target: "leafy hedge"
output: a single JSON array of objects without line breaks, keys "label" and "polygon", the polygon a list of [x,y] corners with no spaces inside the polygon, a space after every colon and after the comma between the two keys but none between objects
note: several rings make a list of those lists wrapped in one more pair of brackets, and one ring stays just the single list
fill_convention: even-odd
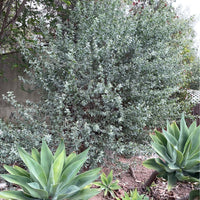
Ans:
[{"label": "leafy hedge", "polygon": [[6,136],[13,137],[14,143],[19,143],[29,149],[34,146],[38,147],[40,140],[44,135],[54,148],[60,137],[64,138],[69,153],[73,150],[80,151],[91,147],[89,164],[95,164],[103,162],[106,154],[111,157],[117,154],[133,154],[133,143],[144,141],[145,135],[145,129],[162,125],[168,117],[175,119],[187,107],[186,103],[179,102],[178,97],[174,95],[184,82],[183,72],[188,66],[182,62],[183,56],[184,41],[189,36],[188,28],[190,21],[176,18],[176,14],[170,4],[166,7],[162,4],[155,10],[155,5],[147,5],[143,8],[138,8],[138,12],[127,12],[120,1],[111,1],[103,0],[101,1],[79,1],[65,24],[57,24],[57,28],[54,33],[41,25],[42,37],[34,36],[34,42],[21,41],[22,51],[30,65],[30,70],[25,72],[31,76],[29,80],[20,79],[26,83],[33,84],[41,91],[41,101],[37,103],[29,102],[24,106],[17,103],[12,93],[4,98],[19,109],[16,118],[16,124],[9,129],[3,128],[4,134],[0,136],[0,144],[4,148],[7,144],[6,151],[7,158],[0,154],[2,162],[11,162],[13,143],[3,141]]}]

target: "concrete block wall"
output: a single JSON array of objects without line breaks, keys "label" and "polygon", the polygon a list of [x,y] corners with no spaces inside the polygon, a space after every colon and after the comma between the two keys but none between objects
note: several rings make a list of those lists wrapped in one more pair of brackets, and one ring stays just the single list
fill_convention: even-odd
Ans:
[{"label": "concrete block wall", "polygon": [[[7,54],[0,55],[0,118],[6,119],[7,120],[11,118],[12,117],[12,113],[15,109],[12,107],[7,103],[3,100],[2,95],[7,93],[9,91],[13,91],[16,97],[17,101],[21,102],[22,103],[26,101],[26,99],[32,100],[33,101],[37,101],[39,98],[35,91],[30,93],[23,90],[22,83],[23,82],[19,81],[18,76],[24,75],[23,68],[24,63],[19,53],[9,53]],[[23,86],[26,88],[29,86]]]}]

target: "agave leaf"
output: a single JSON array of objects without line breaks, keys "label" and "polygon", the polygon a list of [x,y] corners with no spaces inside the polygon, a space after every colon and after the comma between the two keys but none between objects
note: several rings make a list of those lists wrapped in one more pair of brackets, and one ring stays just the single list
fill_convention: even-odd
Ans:
[{"label": "agave leaf", "polygon": [[87,158],[81,160],[79,160],[73,163],[66,168],[63,172],[61,176],[61,177],[60,181],[64,183],[65,184],[69,183],[77,174],[83,165]]},{"label": "agave leaf", "polygon": [[34,148],[33,147],[32,152],[31,154],[33,159],[39,163],[40,163],[40,154],[38,150]]},{"label": "agave leaf", "polygon": [[190,138],[191,136],[191,141],[192,145],[190,151],[190,155],[194,153],[195,151],[195,154],[198,150],[199,152],[200,146],[200,126],[198,126],[191,135]]},{"label": "agave leaf", "polygon": [[155,160],[156,159],[151,158],[153,159],[149,159],[143,162],[143,166],[147,167],[146,168],[155,170],[160,173],[160,172],[164,171],[164,168],[158,164]]},{"label": "agave leaf", "polygon": [[[1,175],[1,177],[5,179],[7,181],[18,185],[21,186],[21,187],[26,189],[26,191],[28,191],[30,195],[31,196],[37,198],[42,198],[44,194],[45,196],[46,194],[44,190],[44,193],[38,193],[38,191],[37,191],[33,188],[28,185],[29,182],[31,182],[31,178],[30,180],[29,178],[16,175],[4,174],[6,175]],[[42,196],[40,196],[41,194],[42,194]]]},{"label": "agave leaf", "polygon": [[15,166],[12,167],[17,171],[18,171],[19,175],[28,177],[29,179],[30,177],[30,175],[27,171],[20,167],[15,165]]},{"label": "agave leaf", "polygon": [[96,180],[99,176],[100,175],[99,173],[101,169],[102,168],[95,168],[97,169],[93,169],[85,172],[81,174],[80,174],[74,178],[74,179],[71,183],[72,185],[76,185],[82,189],[87,185],[91,183]]},{"label": "agave leaf", "polygon": [[35,179],[39,182],[44,189],[46,188],[47,182],[47,178],[43,169],[40,164],[33,159],[26,151],[19,147],[18,146],[18,151],[22,160],[23,160],[26,165],[31,173],[31,174],[34,178]]},{"label": "agave leaf", "polygon": [[33,200],[36,198],[32,198],[27,196],[21,191],[1,191],[0,194],[0,198],[4,199],[8,199],[23,200]]},{"label": "agave leaf", "polygon": [[170,143],[167,142],[167,146],[166,144],[168,152],[169,155],[173,161],[174,163],[176,160],[176,154],[174,150],[174,146]]},{"label": "agave leaf", "polygon": [[184,169],[184,170],[188,170],[197,165],[200,163],[200,158],[198,159],[188,160],[188,161],[185,166]]},{"label": "agave leaf", "polygon": [[61,190],[59,190],[57,197],[57,199],[64,199],[68,198],[72,199],[70,197],[79,191],[80,191],[80,188],[75,185],[69,185],[69,186],[64,188]]},{"label": "agave leaf", "polygon": [[182,163],[183,159],[183,155],[180,151],[175,148],[176,154],[176,164],[180,167]]},{"label": "agave leaf", "polygon": [[87,155],[88,155],[89,148],[79,154],[77,155],[75,155],[77,156],[73,158],[71,162],[75,162],[79,160],[86,159],[87,159]]},{"label": "agave leaf", "polygon": [[107,177],[107,181],[109,186],[112,182],[113,180],[113,171],[112,169]]},{"label": "agave leaf", "polygon": [[[33,197],[42,198],[42,199],[46,199],[50,196],[48,196],[48,192],[42,189],[40,189],[40,185],[36,182],[31,182],[33,183],[29,183],[27,184],[31,187],[30,188],[26,187],[26,188]],[[31,188],[33,189],[30,189]]]},{"label": "agave leaf", "polygon": [[175,173],[171,173],[169,174],[168,175],[168,191],[170,191],[171,190],[173,186],[175,186],[177,182],[177,177],[176,179]]},{"label": "agave leaf", "polygon": [[100,191],[96,189],[85,189],[80,191],[74,195],[70,197],[70,200],[87,200],[96,195],[100,193]]},{"label": "agave leaf", "polygon": [[54,159],[55,159],[59,156],[57,155],[60,155],[63,150],[65,149],[64,141],[65,140],[61,139],[58,147],[54,155]]},{"label": "agave leaf", "polygon": [[178,141],[177,141],[175,137],[168,132],[164,130],[163,129],[163,133],[166,138],[168,142],[169,144],[170,142],[173,146],[177,146]]},{"label": "agave leaf", "polygon": [[155,135],[151,134],[150,136],[152,140],[156,143],[163,145],[162,141],[160,141],[158,137]]},{"label": "agave leaf", "polygon": [[177,177],[179,181],[183,181],[194,182],[199,182],[200,180],[194,177],[189,176],[185,176],[182,172],[177,171],[176,173],[176,177]]},{"label": "agave leaf", "polygon": [[152,146],[157,153],[159,155],[167,162],[169,163],[172,162],[172,161],[167,153],[167,149],[162,145],[154,143],[153,142]]},{"label": "agave leaf", "polygon": [[197,124],[195,120],[190,126],[189,129],[189,133],[191,133],[197,128]]},{"label": "agave leaf", "polygon": [[200,157],[200,151],[199,151],[194,154],[189,156],[191,157],[188,158],[188,162],[190,160],[196,159],[199,159]]},{"label": "agave leaf", "polygon": [[65,150],[64,148],[62,152],[60,152],[60,154],[56,157],[55,158],[55,159],[51,166],[49,177],[48,184],[48,189],[52,183],[53,185],[57,184],[59,182],[62,172],[65,159]]},{"label": "agave leaf", "polygon": [[16,168],[6,165],[3,166],[5,170],[6,169],[10,174],[15,175],[24,176],[29,178],[30,177],[29,173],[25,170],[19,167],[18,168],[14,167]]},{"label": "agave leaf", "polygon": [[[155,162],[162,168],[165,170],[163,171],[166,171],[167,173],[171,173],[175,170],[170,168],[168,168],[170,167],[159,158],[155,158]],[[170,164],[171,164],[171,163],[170,162]]]},{"label": "agave leaf", "polygon": [[184,118],[184,114],[181,119],[180,126],[180,136],[178,142],[178,149],[182,152],[183,152],[185,144],[189,136],[189,131]]},{"label": "agave leaf", "polygon": [[43,139],[41,150],[41,165],[44,170],[44,171],[46,175],[47,178],[49,175],[51,164],[53,163],[54,159],[53,155],[49,148],[44,140]]},{"label": "agave leaf", "polygon": [[194,173],[199,174],[200,172],[200,164],[198,164],[196,165],[191,168],[185,170],[184,168],[185,173],[186,172],[194,174],[196,174]]},{"label": "agave leaf", "polygon": [[173,122],[170,126],[171,126],[171,129],[173,133],[173,135],[176,139],[177,141],[179,139],[180,135],[180,131],[176,123],[177,122]]},{"label": "agave leaf", "polygon": [[76,157],[76,153],[74,152],[72,152],[69,156],[65,158],[65,160],[63,170],[65,170],[65,168],[69,166],[72,162],[73,158]]},{"label": "agave leaf", "polygon": [[163,134],[158,131],[155,131],[156,135],[159,139],[161,143],[159,143],[163,145],[166,146],[167,142],[167,141]]}]

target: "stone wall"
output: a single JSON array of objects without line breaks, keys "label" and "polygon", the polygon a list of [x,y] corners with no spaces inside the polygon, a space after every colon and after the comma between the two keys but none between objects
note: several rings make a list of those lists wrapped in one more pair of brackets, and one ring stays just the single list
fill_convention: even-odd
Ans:
[{"label": "stone wall", "polygon": [[18,80],[18,76],[20,75],[24,75],[23,70],[25,65],[21,57],[18,53],[8,53],[10,54],[6,54],[0,55],[0,118],[7,119],[11,118],[14,108],[13,108],[3,100],[2,95],[7,93],[9,91],[13,91],[15,95],[17,100],[22,103],[27,99],[29,99],[33,101],[37,101],[39,99],[38,94],[37,96],[35,92],[28,92],[23,89],[25,87],[27,91],[27,86],[23,86],[22,82]]}]

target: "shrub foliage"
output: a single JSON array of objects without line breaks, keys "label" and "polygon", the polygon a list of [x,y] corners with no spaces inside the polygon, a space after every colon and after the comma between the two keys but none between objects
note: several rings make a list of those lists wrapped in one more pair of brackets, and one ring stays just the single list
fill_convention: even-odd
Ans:
[{"label": "shrub foliage", "polygon": [[[32,42],[21,41],[22,51],[30,66],[26,72],[30,77],[29,81],[21,77],[21,81],[35,86],[41,92],[41,101],[37,103],[28,101],[25,106],[18,104],[11,92],[4,98],[18,108],[16,123],[10,130],[7,125],[3,125],[0,143],[7,146],[8,156],[2,160],[6,162],[14,155],[11,150],[16,141],[28,149],[38,145],[42,137],[46,137],[53,147],[61,136],[66,140],[68,152],[74,150],[81,151],[91,146],[90,163],[96,164],[103,161],[105,154],[113,156],[111,152],[129,154],[133,152],[132,143],[144,140],[144,129],[162,125],[166,118],[176,118],[185,107],[174,94],[178,91],[184,81],[183,72],[187,66],[182,62],[183,56],[184,40],[189,36],[188,27],[190,22],[188,20],[178,19],[172,7],[160,3],[156,10],[154,5],[145,5],[142,9],[138,7],[137,12],[128,11],[121,1],[82,1],[77,3],[66,23],[57,24],[57,29],[53,31],[45,28],[41,24],[42,38],[34,35]],[[2,140],[7,136],[13,138],[13,143],[6,143]]]}]

